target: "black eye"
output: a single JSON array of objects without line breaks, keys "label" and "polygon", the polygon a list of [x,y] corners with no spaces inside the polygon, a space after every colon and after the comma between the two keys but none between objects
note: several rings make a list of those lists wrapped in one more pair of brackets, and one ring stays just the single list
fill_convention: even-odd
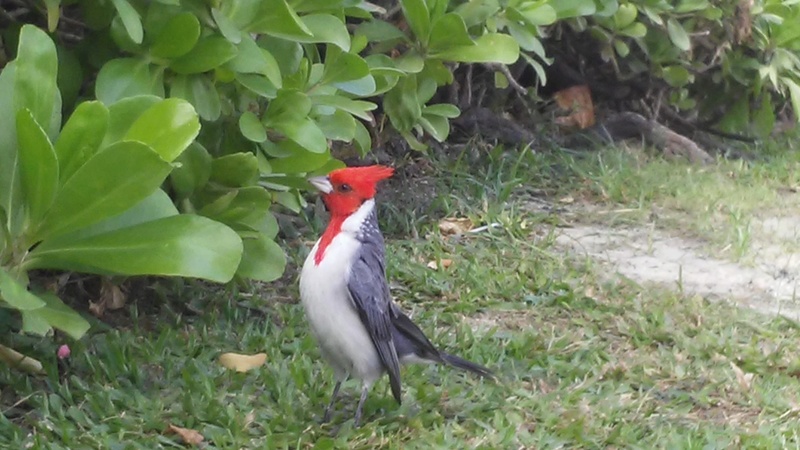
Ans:
[{"label": "black eye", "polygon": [[352,189],[350,185],[348,184],[343,184],[339,186],[338,190],[343,193],[350,192]]}]

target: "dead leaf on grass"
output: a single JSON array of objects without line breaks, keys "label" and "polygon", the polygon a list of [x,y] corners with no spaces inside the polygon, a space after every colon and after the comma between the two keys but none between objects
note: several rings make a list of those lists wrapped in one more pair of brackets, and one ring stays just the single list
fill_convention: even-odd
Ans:
[{"label": "dead leaf on grass", "polygon": [[445,218],[439,222],[438,226],[441,233],[445,235],[462,234],[466,233],[473,228],[473,222],[468,218]]},{"label": "dead leaf on grass", "polygon": [[754,373],[746,373],[733,362],[731,360],[730,365],[732,369],[735,374],[737,381],[742,390],[749,392],[751,390],[752,382],[754,378]]},{"label": "dead leaf on grass", "polygon": [[431,269],[436,270],[440,267],[444,269],[446,269],[450,267],[453,263],[453,259],[442,259],[437,262],[436,260],[432,260],[428,262],[426,266]]},{"label": "dead leaf on grass", "polygon": [[101,283],[100,295],[96,302],[90,302],[89,307],[90,312],[97,317],[102,317],[107,309],[110,311],[121,309],[127,302],[127,295],[119,285],[114,283],[110,278],[103,277]]},{"label": "dead leaf on grass", "polygon": [[184,428],[169,424],[168,426],[168,430],[178,435],[185,444],[192,445],[198,445],[203,442],[204,438],[198,431],[191,429]]},{"label": "dead leaf on grass", "polygon": [[219,356],[219,363],[226,368],[240,372],[246,372],[259,367],[265,364],[267,356],[266,353],[260,353],[252,355],[248,355],[233,353],[224,353]]}]

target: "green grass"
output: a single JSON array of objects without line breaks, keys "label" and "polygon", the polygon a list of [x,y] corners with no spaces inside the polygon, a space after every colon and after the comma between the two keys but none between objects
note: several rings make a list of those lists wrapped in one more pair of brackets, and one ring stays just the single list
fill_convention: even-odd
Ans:
[{"label": "green grass", "polygon": [[712,253],[738,261],[747,255],[753,241],[752,234],[760,231],[753,228],[753,220],[763,215],[779,216],[800,211],[800,200],[796,194],[800,186],[800,152],[766,148],[762,152],[764,159],[752,162],[720,159],[712,166],[702,167],[680,162],[672,162],[635,152],[612,149],[606,151],[575,156],[541,158],[545,163],[557,159],[558,174],[548,181],[559,197],[570,196],[580,202],[586,202],[605,210],[603,214],[597,214],[597,208],[590,208],[581,219],[620,225],[654,223],[659,227],[706,241]]},{"label": "green grass", "polygon": [[[169,424],[200,431],[208,448],[388,448],[452,449],[573,448],[800,448],[797,422],[800,411],[800,324],[657,288],[640,286],[608,275],[591,262],[562,254],[552,246],[556,215],[529,211],[524,203],[542,191],[554,196],[651,208],[651,204],[701,205],[710,200],[690,200],[690,195],[724,182],[729,163],[700,171],[681,164],[653,161],[634,170],[641,160],[610,152],[611,161],[590,155],[568,170],[564,157],[498,152],[479,164],[463,161],[437,174],[436,213],[411,217],[391,208],[382,221],[395,237],[389,240],[389,274],[396,299],[441,348],[489,366],[498,372],[500,383],[476,379],[443,367],[410,367],[403,370],[404,404],[395,404],[384,378],[374,387],[366,404],[364,426],[355,430],[351,423],[359,389],[355,382],[347,383],[331,424],[318,423],[333,386],[332,372],[323,364],[303,318],[293,274],[285,284],[243,291],[214,289],[198,284],[169,287],[164,302],[129,307],[116,315],[122,326],[101,328],[74,345],[68,375],[60,381],[48,357],[56,351],[52,341],[13,337],[10,345],[33,352],[51,366],[49,377],[35,378],[0,367],[0,448],[145,449],[182,447],[178,437],[164,432]],[[435,218],[442,215],[467,215],[477,223],[500,222],[501,229],[459,238],[439,236]],[[766,163],[743,167],[731,190],[772,189],[780,176]],[[215,359],[227,351],[268,354],[266,365],[244,374],[224,370]],[[307,251],[301,242],[291,242],[290,254],[298,265]],[[449,269],[432,270],[425,266],[430,260],[453,259]],[[420,238],[400,237],[398,230],[411,230]],[[695,178],[702,186],[687,186]],[[602,188],[611,194],[602,201]]]}]

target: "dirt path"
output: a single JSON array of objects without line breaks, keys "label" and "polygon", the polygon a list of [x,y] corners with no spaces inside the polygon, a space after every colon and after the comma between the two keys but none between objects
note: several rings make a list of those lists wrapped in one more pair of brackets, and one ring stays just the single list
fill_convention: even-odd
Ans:
[{"label": "dirt path", "polygon": [[703,242],[669,234],[665,231],[646,226],[625,228],[579,224],[558,230],[557,244],[578,256],[585,255],[613,271],[642,284],[654,283],[706,297],[728,301],[766,313],[781,314],[800,321],[800,216],[790,217],[754,218],[751,224],[752,241],[748,255],[749,263],[739,263],[716,258],[707,253]]}]

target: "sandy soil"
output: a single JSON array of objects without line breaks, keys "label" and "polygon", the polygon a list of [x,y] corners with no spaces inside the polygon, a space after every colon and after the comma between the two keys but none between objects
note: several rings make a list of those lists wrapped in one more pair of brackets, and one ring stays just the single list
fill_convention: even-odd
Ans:
[{"label": "sandy soil", "polygon": [[641,284],[654,283],[679,289],[690,295],[695,294],[714,299],[727,301],[771,314],[781,314],[800,321],[800,216],[753,218],[751,225],[752,243],[745,263],[734,262],[709,255],[703,242],[646,226],[625,228],[578,224],[558,230],[557,245],[579,256],[583,254],[606,266],[611,270]]}]

